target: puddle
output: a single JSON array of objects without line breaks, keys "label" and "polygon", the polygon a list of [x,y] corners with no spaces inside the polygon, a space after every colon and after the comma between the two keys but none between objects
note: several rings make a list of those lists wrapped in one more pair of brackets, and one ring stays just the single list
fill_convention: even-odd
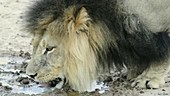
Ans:
[{"label": "puddle", "polygon": [[92,84],[91,89],[87,90],[87,92],[92,92],[96,90],[96,89],[100,90],[98,91],[100,94],[104,93],[104,92],[109,90],[109,87],[102,82],[93,81]]},{"label": "puddle", "polygon": [[25,74],[26,73],[22,71],[22,67],[24,67],[23,64],[23,62],[27,61],[27,60],[19,56],[4,56],[6,57],[0,56],[0,84],[1,82],[2,86],[6,86],[11,89],[11,92],[14,93],[20,93],[31,94],[29,95],[34,94],[40,94],[46,91],[48,91],[48,89],[39,85],[40,84],[36,84],[36,82],[31,81],[31,78],[28,82],[30,83],[28,84],[21,84],[21,82],[17,81],[19,77],[20,78],[25,78],[29,79],[29,77]]}]

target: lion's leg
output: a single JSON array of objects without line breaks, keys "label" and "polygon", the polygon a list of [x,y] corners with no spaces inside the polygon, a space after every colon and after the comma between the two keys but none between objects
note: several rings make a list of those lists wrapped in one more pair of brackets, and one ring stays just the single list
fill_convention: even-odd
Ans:
[{"label": "lion's leg", "polygon": [[170,58],[169,60],[162,62],[152,64],[140,75],[136,78],[135,77],[133,84],[132,82],[132,87],[145,88],[158,88],[164,85],[165,81],[164,79],[166,75],[169,70],[170,64]]}]

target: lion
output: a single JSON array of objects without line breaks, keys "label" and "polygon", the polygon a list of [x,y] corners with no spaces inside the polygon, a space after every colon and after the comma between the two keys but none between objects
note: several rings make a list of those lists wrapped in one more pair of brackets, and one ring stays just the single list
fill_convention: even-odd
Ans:
[{"label": "lion", "polygon": [[99,1],[94,0],[38,0],[29,9],[26,16],[26,28],[33,36],[32,42],[33,48],[33,52],[32,57],[26,69],[26,73],[36,81],[42,83],[48,83],[55,87],[57,84],[56,82],[62,82],[66,81],[73,89],[83,92],[90,88],[93,80],[96,80],[98,75],[106,71],[114,69],[114,66],[121,70],[125,65],[128,70],[127,75],[127,79],[132,81],[131,87],[144,88],[161,88],[165,83],[164,77],[165,78],[170,66],[170,39],[169,35],[170,21],[170,13],[169,15],[170,7],[170,0],[97,0]]}]

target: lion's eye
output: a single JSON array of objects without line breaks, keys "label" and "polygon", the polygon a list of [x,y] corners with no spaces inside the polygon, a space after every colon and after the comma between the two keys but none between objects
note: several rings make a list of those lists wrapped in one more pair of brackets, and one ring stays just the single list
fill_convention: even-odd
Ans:
[{"label": "lion's eye", "polygon": [[46,54],[50,51],[51,51],[56,47],[49,47],[48,49],[47,47],[44,53],[45,54]]},{"label": "lion's eye", "polygon": [[46,51],[52,51],[54,47],[50,47],[52,48],[46,48]]}]

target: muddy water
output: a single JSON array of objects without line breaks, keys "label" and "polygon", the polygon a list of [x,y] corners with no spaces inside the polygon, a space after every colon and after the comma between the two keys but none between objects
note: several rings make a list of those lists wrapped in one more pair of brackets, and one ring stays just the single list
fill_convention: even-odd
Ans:
[{"label": "muddy water", "polygon": [[[24,70],[26,66],[26,62],[30,61],[26,59],[19,56],[0,56],[0,81],[1,85],[6,87],[10,90],[11,90],[12,93],[17,93],[34,94],[39,94],[44,92],[48,90],[48,88],[43,87],[39,85],[28,77],[25,73]],[[25,67],[24,65],[25,63]]]}]

